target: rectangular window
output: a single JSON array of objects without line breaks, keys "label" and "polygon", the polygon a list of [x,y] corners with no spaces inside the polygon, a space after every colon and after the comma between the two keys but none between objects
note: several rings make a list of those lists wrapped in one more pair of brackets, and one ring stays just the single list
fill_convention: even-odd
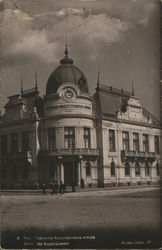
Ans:
[{"label": "rectangular window", "polygon": [[75,128],[71,127],[67,127],[65,128],[64,129],[64,144],[65,148],[70,149],[74,149],[75,147]]},{"label": "rectangular window", "polygon": [[147,134],[143,134],[143,152],[149,152],[149,146],[148,135]]},{"label": "rectangular window", "polygon": [[86,162],[86,176],[89,177],[90,177],[91,173],[91,169],[90,162]]},{"label": "rectangular window", "polygon": [[22,134],[22,152],[28,151],[29,149],[29,132],[27,131],[23,131]]},{"label": "rectangular window", "polygon": [[129,132],[125,132],[124,130],[123,135],[123,150],[129,151]]},{"label": "rectangular window", "polygon": [[159,136],[156,136],[155,134],[154,138],[155,152],[157,154],[159,154]]},{"label": "rectangular window", "polygon": [[51,149],[55,149],[56,147],[56,131],[55,127],[50,127],[52,128],[48,128],[48,148]]},{"label": "rectangular window", "polygon": [[140,167],[139,163],[136,163],[135,166],[135,174],[136,176],[140,176]]},{"label": "rectangular window", "polygon": [[2,135],[1,138],[1,151],[2,155],[7,154],[8,150],[7,147],[8,149],[7,136],[8,135]]},{"label": "rectangular window", "polygon": [[18,134],[16,133],[12,133],[11,136],[11,152],[14,153],[18,152]]},{"label": "rectangular window", "polygon": [[150,174],[150,167],[148,163],[146,163],[145,166],[145,176],[149,176]]},{"label": "rectangular window", "polygon": [[116,148],[115,150],[115,130],[113,130],[109,129],[109,151],[111,152],[115,152]]},{"label": "rectangular window", "polygon": [[139,134],[137,133],[133,133],[133,151],[135,151],[139,152]]},{"label": "rectangular window", "polygon": [[84,128],[84,148],[90,148],[90,128]]}]

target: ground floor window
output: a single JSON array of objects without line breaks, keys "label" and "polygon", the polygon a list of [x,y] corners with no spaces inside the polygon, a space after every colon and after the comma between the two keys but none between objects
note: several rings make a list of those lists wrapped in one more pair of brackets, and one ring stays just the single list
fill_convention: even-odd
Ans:
[{"label": "ground floor window", "polygon": [[157,176],[160,176],[160,167],[159,162],[157,162],[156,167],[156,172]]},{"label": "ground floor window", "polygon": [[90,162],[88,162],[90,161],[86,162],[86,176],[90,176],[91,175],[91,171]]},{"label": "ground floor window", "polygon": [[135,164],[135,174],[136,176],[140,176],[140,166],[138,162]]},{"label": "ground floor window", "polygon": [[111,171],[111,176],[115,176],[115,163],[113,162],[111,162],[110,173]]},{"label": "ground floor window", "polygon": [[125,165],[125,176],[130,176],[130,166],[128,162],[126,162]]},{"label": "ground floor window", "polygon": [[148,176],[150,175],[150,168],[149,163],[146,163],[145,166],[145,175]]}]

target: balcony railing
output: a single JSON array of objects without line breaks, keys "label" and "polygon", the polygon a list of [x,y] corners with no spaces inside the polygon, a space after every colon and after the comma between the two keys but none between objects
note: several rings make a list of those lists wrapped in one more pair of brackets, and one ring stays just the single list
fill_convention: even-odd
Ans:
[{"label": "balcony railing", "polygon": [[153,160],[160,157],[157,153],[153,152],[149,152],[135,151],[130,151],[122,150],[121,153],[121,157],[122,161],[124,161],[130,159],[138,160],[142,160],[146,159],[147,160],[151,159]]},{"label": "balcony railing", "polygon": [[52,149],[41,151],[43,153],[47,155],[55,156],[59,156],[68,155],[66,156],[75,155],[77,156],[82,155],[98,156],[99,156],[99,150],[97,149],[80,149],[74,148],[76,149]]}]

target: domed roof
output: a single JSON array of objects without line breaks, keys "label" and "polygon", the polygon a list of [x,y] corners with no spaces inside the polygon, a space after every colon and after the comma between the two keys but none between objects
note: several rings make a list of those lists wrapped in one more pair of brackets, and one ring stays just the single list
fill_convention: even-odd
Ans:
[{"label": "domed roof", "polygon": [[52,94],[53,93],[57,93],[58,88],[64,83],[66,83],[68,82],[76,84],[78,86],[82,93],[89,93],[88,88],[88,86],[86,78],[80,69],[73,65],[73,61],[72,59],[68,57],[68,53],[67,46],[66,47],[65,52],[65,56],[61,61],[60,59],[60,64],[50,75],[47,82],[46,89],[46,95]]}]

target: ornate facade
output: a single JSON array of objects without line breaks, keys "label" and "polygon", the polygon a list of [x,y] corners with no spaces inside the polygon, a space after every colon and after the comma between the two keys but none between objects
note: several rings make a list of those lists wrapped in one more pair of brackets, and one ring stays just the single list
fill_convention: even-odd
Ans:
[{"label": "ornate facade", "polygon": [[48,79],[46,87],[46,94],[43,98],[39,96],[39,92],[36,84],[35,88],[26,90],[21,89],[21,94],[10,96],[5,108],[5,113],[1,116],[0,125],[0,134],[1,179],[3,188],[34,188],[44,183],[48,185],[55,180],[62,181],[68,186],[74,184],[79,187],[81,178],[83,178],[85,186],[97,186],[102,187],[108,185],[130,185],[146,183],[148,184],[160,182],[160,125],[156,118],[151,115],[148,111],[141,107],[140,100],[131,93],[111,87],[107,87],[98,83],[95,94],[91,97],[88,90],[88,86],[86,78],[79,68],[73,64],[73,60],[68,57],[68,52],[66,47],[65,53],[65,57],[60,61],[60,65],[52,72]]}]

